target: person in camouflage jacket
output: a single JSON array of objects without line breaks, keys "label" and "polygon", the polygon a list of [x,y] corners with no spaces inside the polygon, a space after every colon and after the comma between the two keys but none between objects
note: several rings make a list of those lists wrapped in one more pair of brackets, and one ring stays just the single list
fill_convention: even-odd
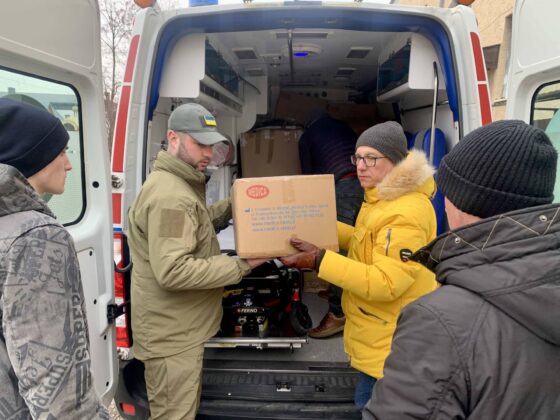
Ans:
[{"label": "person in camouflage jacket", "polygon": [[0,419],[109,419],[108,413],[96,395],[92,380],[87,318],[78,260],[71,236],[59,223],[40,195],[44,193],[61,194],[64,190],[65,173],[72,168],[65,152],[68,136],[60,121],[46,112],[32,106],[0,98],[0,385]]}]

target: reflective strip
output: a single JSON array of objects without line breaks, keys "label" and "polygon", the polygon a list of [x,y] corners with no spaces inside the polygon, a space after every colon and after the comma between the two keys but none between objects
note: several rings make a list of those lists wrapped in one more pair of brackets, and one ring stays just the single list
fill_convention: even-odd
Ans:
[{"label": "reflective strip", "polygon": [[486,81],[486,75],[484,61],[480,41],[477,33],[473,32],[470,33],[476,70],[477,80],[480,81]]},{"label": "reflective strip", "polygon": [[[121,210],[122,202],[122,194],[120,193],[112,193],[112,208],[113,224],[116,225],[122,225],[122,214]],[[115,226],[113,228],[115,231]]]},{"label": "reflective strip", "polygon": [[115,127],[113,142],[112,167],[112,172],[122,172],[124,165],[124,157],[125,143],[127,128],[127,121],[130,102],[131,87],[130,84],[132,82],[134,69],[136,60],[140,36],[136,35],[132,38],[129,50],[120,96],[117,113]]},{"label": "reflective strip", "polygon": [[130,99],[130,94],[131,86],[123,86],[121,90],[121,95],[118,108],[116,121],[115,132],[113,143],[112,164],[112,172],[122,172],[124,165],[124,154],[128,115]]},{"label": "reflective strip", "polygon": [[124,77],[123,79],[123,83],[131,83],[133,75],[134,67],[136,60],[137,53],[140,36],[136,35],[132,38],[128,54]]},{"label": "reflective strip", "polygon": [[474,60],[475,62],[476,75],[478,83],[478,92],[480,111],[481,119],[481,123],[483,126],[492,122],[492,116],[488,83],[486,77],[485,65],[481,46],[479,37],[477,33],[471,32],[470,34]]},{"label": "reflective strip", "polygon": [[488,90],[488,86],[485,82],[484,84],[478,84],[478,91],[480,103],[481,117],[481,121],[482,125],[486,125],[492,122],[492,116],[490,100]]}]

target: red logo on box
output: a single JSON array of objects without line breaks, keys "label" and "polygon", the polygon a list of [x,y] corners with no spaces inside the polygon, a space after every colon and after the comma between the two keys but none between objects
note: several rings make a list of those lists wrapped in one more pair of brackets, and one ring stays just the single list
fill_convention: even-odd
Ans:
[{"label": "red logo on box", "polygon": [[261,199],[266,197],[270,194],[269,188],[264,185],[254,185],[248,188],[247,187],[246,193],[250,198],[257,199]]}]

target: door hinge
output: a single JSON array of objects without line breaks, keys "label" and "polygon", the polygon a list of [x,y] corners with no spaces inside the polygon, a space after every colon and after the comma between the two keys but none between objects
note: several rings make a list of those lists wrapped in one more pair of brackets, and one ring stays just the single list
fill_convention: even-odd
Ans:
[{"label": "door hinge", "polygon": [[127,302],[118,305],[116,304],[108,304],[107,307],[107,319],[109,324],[113,324],[117,318],[125,313],[126,311]]}]

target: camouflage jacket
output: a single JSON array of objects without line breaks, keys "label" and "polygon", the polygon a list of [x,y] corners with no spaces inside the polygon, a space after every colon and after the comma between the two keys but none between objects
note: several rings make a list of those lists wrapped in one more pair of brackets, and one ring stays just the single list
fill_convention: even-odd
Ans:
[{"label": "camouflage jacket", "polygon": [[0,419],[109,419],[108,414],[95,393],[90,367],[89,341],[85,306],[77,257],[71,236],[55,219],[51,211],[18,171],[8,165],[0,165],[0,396]]}]

